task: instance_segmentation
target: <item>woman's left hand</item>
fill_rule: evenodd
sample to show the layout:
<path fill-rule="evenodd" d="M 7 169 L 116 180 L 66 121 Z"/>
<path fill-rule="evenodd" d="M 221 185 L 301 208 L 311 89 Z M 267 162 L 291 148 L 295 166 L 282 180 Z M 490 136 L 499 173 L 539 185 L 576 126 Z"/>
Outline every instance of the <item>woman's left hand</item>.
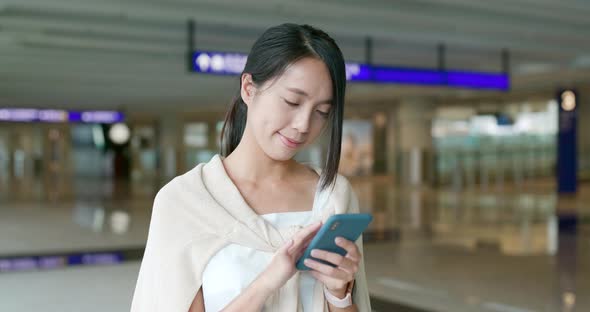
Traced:
<path fill-rule="evenodd" d="M 317 280 L 321 281 L 332 294 L 337 295 L 343 295 L 346 290 L 348 283 L 354 280 L 359 267 L 361 255 L 355 243 L 339 236 L 336 240 L 336 244 L 346 250 L 347 253 L 344 257 L 339 254 L 317 249 L 312 250 L 311 255 L 314 258 L 326 261 L 335 265 L 335 267 L 310 259 L 305 259 L 304 264 L 312 270 L 311 273 Z"/>

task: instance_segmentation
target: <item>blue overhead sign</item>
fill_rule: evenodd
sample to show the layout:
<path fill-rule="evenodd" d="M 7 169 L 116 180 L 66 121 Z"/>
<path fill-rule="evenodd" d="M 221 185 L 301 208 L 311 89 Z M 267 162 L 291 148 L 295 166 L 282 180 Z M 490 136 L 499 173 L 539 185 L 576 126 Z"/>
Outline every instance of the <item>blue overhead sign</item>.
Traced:
<path fill-rule="evenodd" d="M 448 87 L 507 91 L 510 87 L 509 75 L 505 73 L 496 73 L 441 70 L 407 68 L 399 67 L 375 66 L 360 63 L 346 62 L 346 79 L 353 82 L 392 84 L 405 84 Z M 237 53 L 203 51 L 193 52 L 192 63 L 192 71 L 200 73 L 223 75 L 239 75 L 244 69 L 247 59 L 247 54 Z"/>
<path fill-rule="evenodd" d="M 108 124 L 122 122 L 124 121 L 125 117 L 123 113 L 116 111 L 72 111 L 48 109 L 8 108 L 0 108 L 0 121 L 15 122 L 47 122 L 51 123 L 62 122 L 87 123 L 103 123 Z"/>

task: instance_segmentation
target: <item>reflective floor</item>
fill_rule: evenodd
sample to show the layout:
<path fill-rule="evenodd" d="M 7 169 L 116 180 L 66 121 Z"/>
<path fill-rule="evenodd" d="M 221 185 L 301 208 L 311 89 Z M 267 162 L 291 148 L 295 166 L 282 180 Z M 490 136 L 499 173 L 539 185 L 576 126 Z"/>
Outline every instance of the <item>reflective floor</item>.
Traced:
<path fill-rule="evenodd" d="M 553 191 L 555 187 L 551 181 L 538 181 L 521 187 L 506 185 L 501 188 L 480 189 L 476 188 L 461 191 L 399 188 L 392 183 L 390 176 L 352 179 L 363 210 L 373 213 L 375 218 L 366 237 L 365 253 L 370 292 L 377 299 L 394 302 L 426 311 L 590 311 L 590 184 L 584 184 L 576 197 L 557 197 Z M 68 252 L 142 249 L 147 234 L 154 184 L 134 186 L 131 198 L 112 191 L 114 186 L 85 182 L 75 182 L 79 193 L 43 200 L 37 187 L 37 196 L 26 196 L 26 190 L 17 192 L 18 197 L 5 193 L 0 197 L 0 273 L 0 311 L 33 311 L 41 307 L 46 311 L 128 311 L 140 259 L 113 266 L 90 266 L 39 271 L 32 271 L 26 266 L 12 267 L 1 260 L 15 256 L 63 254 Z M 99 196 L 89 196 L 97 189 L 107 190 Z"/>

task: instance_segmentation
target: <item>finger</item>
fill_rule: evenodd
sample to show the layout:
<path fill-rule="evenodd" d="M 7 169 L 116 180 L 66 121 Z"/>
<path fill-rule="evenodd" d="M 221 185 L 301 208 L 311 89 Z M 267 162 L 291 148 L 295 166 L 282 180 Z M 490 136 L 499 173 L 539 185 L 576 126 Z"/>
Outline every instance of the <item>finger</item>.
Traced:
<path fill-rule="evenodd" d="M 290 239 L 282 245 L 278 250 L 279 254 L 280 252 L 284 252 L 289 253 L 289 251 L 291 247 L 293 244 L 293 239 Z"/>
<path fill-rule="evenodd" d="M 304 252 L 310 244 L 312 239 L 314 238 L 312 237 L 310 238 L 309 238 L 302 244 L 301 245 L 298 249 L 299 252 Z"/>
<path fill-rule="evenodd" d="M 292 256 L 293 254 L 295 258 L 298 259 L 303 255 L 307 248 L 310 244 L 313 238 L 314 237 L 310 237 L 299 246 L 292 246 L 289 250 L 289 252 Z"/>
<path fill-rule="evenodd" d="M 289 253 L 293 255 L 294 254 L 303 253 L 307 248 L 308 247 L 315 236 L 309 236 L 298 246 L 293 246 L 289 249 Z"/>
<path fill-rule="evenodd" d="M 304 227 L 295 234 L 295 237 L 304 240 L 308 237 L 313 236 L 320 228 L 322 224 L 322 222 L 321 221 L 317 221 L 305 227 Z"/>
<path fill-rule="evenodd" d="M 339 246 L 346 250 L 347 254 L 346 257 L 347 257 L 357 262 L 360 258 L 360 253 L 356 244 L 353 242 L 342 237 L 338 237 L 335 239 L 335 243 Z"/>
<path fill-rule="evenodd" d="M 358 269 L 357 263 L 351 259 L 344 257 L 339 254 L 323 250 L 318 249 L 314 249 L 311 253 L 312 257 L 326 261 L 333 264 L 339 268 L 350 273 L 354 274 Z"/>
<path fill-rule="evenodd" d="M 321 282 L 325 285 L 330 285 L 335 288 L 345 288 L 348 284 L 348 282 L 343 281 L 335 279 L 326 275 L 320 273 L 316 271 L 310 271 L 311 275 L 316 279 Z"/>
<path fill-rule="evenodd" d="M 306 259 L 304 262 L 305 265 L 313 270 L 318 271 L 318 272 L 328 276 L 339 280 L 346 281 L 352 280 L 353 276 L 349 273 L 339 269 L 340 268 L 330 266 L 311 259 Z"/>
<path fill-rule="evenodd" d="M 296 241 L 289 249 L 289 254 L 295 254 L 298 252 L 307 248 L 315 236 L 315 232 L 317 234 L 317 230 L 311 233 L 314 234 L 314 235 L 309 235 L 303 238 L 303 240 L 299 242 Z"/>
<path fill-rule="evenodd" d="M 292 257 L 296 260 L 300 259 L 303 255 L 305 250 L 304 249 L 300 249 L 302 250 L 299 250 L 295 253 L 292 255 L 295 257 Z"/>
<path fill-rule="evenodd" d="M 321 222 L 316 222 L 300 230 L 295 234 L 293 238 L 294 242 L 294 246 L 293 250 L 295 247 L 299 247 L 307 241 L 307 239 L 312 238 L 319 229 L 321 226 Z"/>
<path fill-rule="evenodd" d="M 320 273 L 316 271 L 310 271 L 310 272 L 314 278 L 322 282 L 324 285 L 329 284 L 333 281 L 327 277 L 327 276 Z"/>

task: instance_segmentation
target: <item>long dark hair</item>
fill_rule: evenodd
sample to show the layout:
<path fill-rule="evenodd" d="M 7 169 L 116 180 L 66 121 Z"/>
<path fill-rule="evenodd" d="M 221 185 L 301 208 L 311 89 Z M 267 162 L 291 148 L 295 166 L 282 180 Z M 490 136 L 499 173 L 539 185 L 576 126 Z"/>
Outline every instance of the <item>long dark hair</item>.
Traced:
<path fill-rule="evenodd" d="M 247 106 L 243 101 L 240 94 L 241 84 L 241 76 L 246 73 L 251 74 L 253 83 L 259 87 L 270 80 L 283 74 L 288 66 L 305 57 L 314 57 L 324 62 L 330 73 L 333 89 L 333 100 L 328 123 L 331 127 L 331 135 L 327 159 L 320 180 L 320 188 L 323 190 L 329 186 L 334 185 L 338 172 L 341 149 L 343 113 L 346 82 L 345 65 L 342 53 L 334 40 L 327 33 L 308 25 L 300 25 L 288 23 L 270 28 L 263 33 L 254 44 L 250 52 L 244 69 L 240 77 L 240 88 L 237 93 L 226 116 L 221 135 L 221 154 L 226 157 L 233 152 L 240 142 L 246 125 L 247 113 Z"/>

